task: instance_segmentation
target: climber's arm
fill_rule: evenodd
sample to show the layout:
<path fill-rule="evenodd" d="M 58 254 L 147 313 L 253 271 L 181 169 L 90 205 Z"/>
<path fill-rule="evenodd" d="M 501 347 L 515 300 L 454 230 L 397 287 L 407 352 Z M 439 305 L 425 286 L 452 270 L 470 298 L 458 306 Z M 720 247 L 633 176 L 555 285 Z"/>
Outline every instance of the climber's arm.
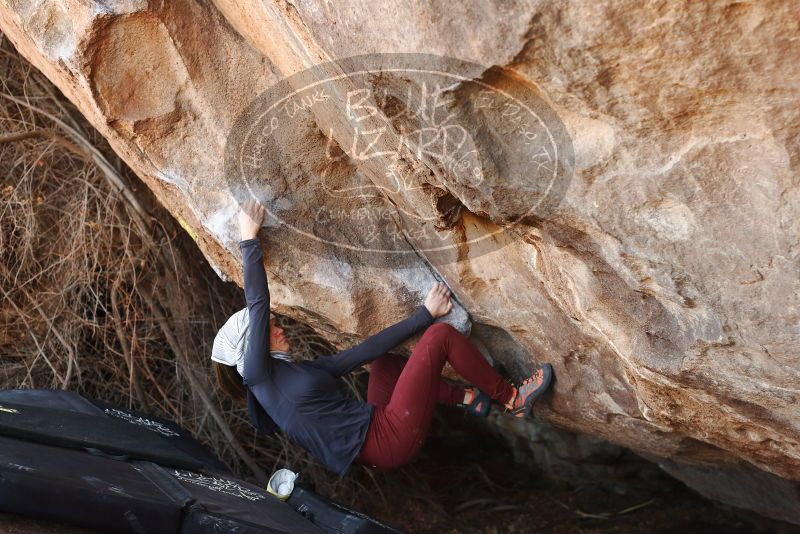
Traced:
<path fill-rule="evenodd" d="M 339 353 L 329 356 L 322 356 L 313 360 L 313 364 L 328 371 L 336 377 L 342 376 L 383 355 L 413 335 L 429 326 L 435 320 L 431 314 L 425 306 L 421 305 L 411 316 L 375 334 L 356 346 Z"/>
<path fill-rule="evenodd" d="M 244 291 L 249 314 L 248 342 L 244 357 L 243 380 L 245 385 L 251 386 L 265 379 L 271 372 L 272 358 L 269 357 L 269 328 L 270 302 L 268 284 L 263 262 L 263 251 L 257 233 L 263 218 L 264 208 L 253 201 L 246 201 L 239 216 L 239 221 L 242 237 L 240 244 L 243 260 Z"/>

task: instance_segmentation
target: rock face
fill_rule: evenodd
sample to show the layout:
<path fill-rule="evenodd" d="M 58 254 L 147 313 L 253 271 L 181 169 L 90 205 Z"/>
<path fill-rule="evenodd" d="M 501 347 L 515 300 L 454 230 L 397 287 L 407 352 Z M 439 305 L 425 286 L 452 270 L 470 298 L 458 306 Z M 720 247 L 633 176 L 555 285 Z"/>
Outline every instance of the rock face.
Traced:
<path fill-rule="evenodd" d="M 203 252 L 221 274 L 241 282 L 233 215 L 245 189 L 271 205 L 266 260 L 276 310 L 312 324 L 340 344 L 362 339 L 408 314 L 435 280 L 445 280 L 460 303 L 448 320 L 480 341 L 515 374 L 536 362 L 551 361 L 557 374 L 556 390 L 537 411 L 552 424 L 605 439 L 691 470 L 684 479 L 710 496 L 731 501 L 729 493 L 714 490 L 720 479 L 702 472 L 725 472 L 724 480 L 758 480 L 759 499 L 736 499 L 736 504 L 800 523 L 797 499 L 800 476 L 800 159 L 800 17 L 792 2 L 661 2 L 648 7 L 638 2 L 465 2 L 437 8 L 412 0 L 398 3 L 257 1 L 176 2 L 56 0 L 0 0 L 0 27 L 7 37 L 74 102 L 176 217 L 191 227 Z M 440 55 L 465 59 L 466 77 L 442 92 L 444 105 L 464 127 L 445 139 L 435 113 L 415 115 L 416 146 L 436 147 L 427 151 L 391 151 L 403 138 L 400 114 L 390 118 L 393 100 L 357 102 L 366 115 L 355 117 L 356 71 L 331 65 L 328 92 L 315 95 L 295 79 L 283 89 L 294 92 L 293 126 L 258 139 L 258 172 L 249 183 L 231 182 L 232 138 L 244 117 L 255 123 L 253 102 L 281 80 L 316 65 L 359 54 L 418 53 L 422 66 Z M 562 151 L 546 155 L 563 172 L 555 198 L 519 181 L 520 174 L 533 173 L 538 146 L 510 140 L 516 116 L 503 110 L 482 114 L 473 80 L 507 98 L 528 97 L 553 114 L 545 120 Z M 363 242 L 371 227 L 357 217 L 332 217 L 355 203 L 380 210 L 404 235 L 389 255 L 341 245 Z M 424 92 L 413 80 L 391 75 L 368 78 L 373 87 Z M 382 128 L 368 143 L 369 158 L 348 143 L 355 133 L 363 138 Z M 764 507 L 764 492 L 775 486 L 784 505 Z M 421 230 L 431 231 L 446 247 L 429 247 Z M 553 202 L 535 213 L 526 209 L 548 195 Z M 387 226 L 378 227 L 380 244 L 388 244 Z M 312 238 L 338 232 L 337 243 Z M 447 144 L 466 132 L 455 152 Z"/>

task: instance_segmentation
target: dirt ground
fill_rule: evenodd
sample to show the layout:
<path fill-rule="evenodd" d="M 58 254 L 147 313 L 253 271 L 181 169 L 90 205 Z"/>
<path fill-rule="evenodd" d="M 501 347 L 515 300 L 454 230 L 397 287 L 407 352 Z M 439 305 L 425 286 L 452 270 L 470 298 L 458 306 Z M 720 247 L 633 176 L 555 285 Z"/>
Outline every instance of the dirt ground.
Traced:
<path fill-rule="evenodd" d="M 392 491 L 393 501 L 387 506 L 360 507 L 360 510 L 408 532 L 437 534 L 564 533 L 743 534 L 748 533 L 800 533 L 800 527 L 764 519 L 750 513 L 725 507 L 707 500 L 659 470 L 656 466 L 632 454 L 620 471 L 625 474 L 611 484 L 615 491 L 603 487 L 607 481 L 575 481 L 570 487 L 548 481 L 545 473 L 538 473 L 514 462 L 512 454 L 493 435 L 476 433 L 468 418 L 449 412 L 438 415 L 439 419 L 417 461 L 406 469 L 405 474 L 396 473 L 397 479 L 417 480 L 417 491 Z"/>

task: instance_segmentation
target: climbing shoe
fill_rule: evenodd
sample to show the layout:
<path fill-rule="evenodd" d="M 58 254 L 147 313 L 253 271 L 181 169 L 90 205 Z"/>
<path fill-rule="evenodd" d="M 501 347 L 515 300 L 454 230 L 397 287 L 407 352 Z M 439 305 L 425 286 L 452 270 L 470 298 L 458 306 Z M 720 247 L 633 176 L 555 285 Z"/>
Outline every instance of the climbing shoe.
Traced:
<path fill-rule="evenodd" d="M 487 417 L 490 411 L 492 400 L 490 396 L 476 387 L 472 386 L 465 389 L 465 391 L 471 391 L 471 400 L 467 402 L 458 403 L 457 406 L 465 408 L 468 413 L 477 417 Z"/>
<path fill-rule="evenodd" d="M 486 417 L 489 415 L 493 401 L 489 395 L 478 388 L 474 386 L 470 386 L 464 389 L 472 393 L 470 401 L 458 403 L 457 406 L 466 409 L 467 413 L 477 417 Z M 484 353 L 484 356 L 487 360 L 498 373 L 505 374 L 505 369 L 499 361 L 495 361 Z"/>
<path fill-rule="evenodd" d="M 552 382 L 553 374 L 552 366 L 546 363 L 529 377 L 524 380 L 516 389 L 516 393 L 514 399 L 509 404 L 514 407 L 505 406 L 505 412 L 516 417 L 526 417 L 530 416 L 535 400 L 543 394 L 548 389 Z"/>

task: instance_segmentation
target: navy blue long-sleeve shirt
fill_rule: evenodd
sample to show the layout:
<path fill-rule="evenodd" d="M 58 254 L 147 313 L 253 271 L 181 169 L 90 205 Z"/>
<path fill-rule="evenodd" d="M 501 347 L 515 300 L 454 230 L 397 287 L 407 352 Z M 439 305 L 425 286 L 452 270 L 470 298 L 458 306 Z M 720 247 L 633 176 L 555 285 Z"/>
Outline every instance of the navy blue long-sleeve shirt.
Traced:
<path fill-rule="evenodd" d="M 248 390 L 248 413 L 251 424 L 265 435 L 273 434 L 279 427 L 293 441 L 308 451 L 318 460 L 342 477 L 347 474 L 365 439 L 374 406 L 346 397 L 339 389 L 336 379 L 381 356 L 408 338 L 430 325 L 434 319 L 423 304 L 409 317 L 381 331 L 354 347 L 330 356 L 321 356 L 309 361 L 289 362 L 271 357 L 269 353 L 269 292 L 260 243 L 257 238 L 240 241 L 240 247 L 243 256 L 245 296 L 249 313 L 249 339 L 244 361 L 243 381 Z"/>

